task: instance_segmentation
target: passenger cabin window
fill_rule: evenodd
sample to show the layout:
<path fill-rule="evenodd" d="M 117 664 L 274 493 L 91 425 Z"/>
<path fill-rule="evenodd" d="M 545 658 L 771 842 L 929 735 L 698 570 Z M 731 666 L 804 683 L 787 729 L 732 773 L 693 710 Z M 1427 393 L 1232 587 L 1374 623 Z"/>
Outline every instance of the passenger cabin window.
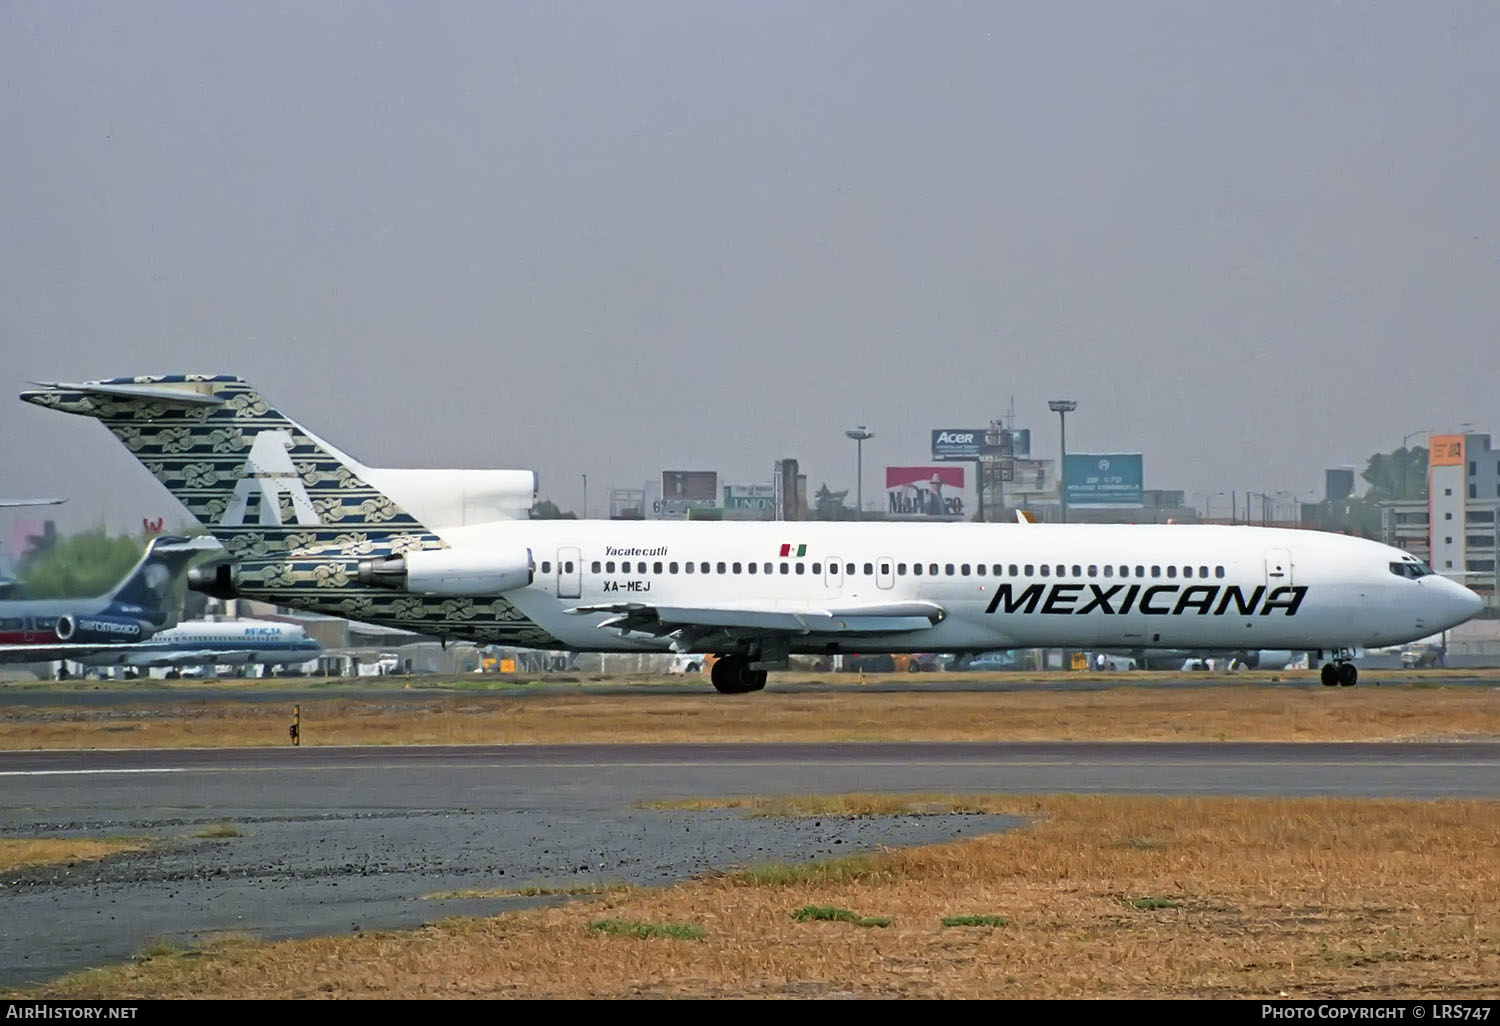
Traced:
<path fill-rule="evenodd" d="M 1082 577 L 1082 572 L 1081 565 L 1076 565 L 1076 564 L 1072 566 L 1072 575 L 1076 577 Z"/>
<path fill-rule="evenodd" d="M 789 574 L 790 570 L 789 564 L 787 562 L 783 562 L 779 564 L 780 573 L 783 575 Z"/>
<path fill-rule="evenodd" d="M 930 576 L 937 576 L 939 573 L 939 567 L 937 563 L 928 564 L 928 571 Z"/>
<path fill-rule="evenodd" d="M 1018 576 L 1018 565 L 1014 564 L 1009 564 L 1009 575 L 1013 577 Z M 1026 565 L 1026 572 L 1029 576 L 1031 572 L 1031 565 Z"/>
<path fill-rule="evenodd" d="M 695 564 L 692 562 L 686 562 L 684 565 L 684 571 L 689 574 L 695 573 Z"/>
<path fill-rule="evenodd" d="M 669 563 L 668 569 L 670 574 L 677 574 L 679 571 L 679 564 L 675 560 Z"/>
<path fill-rule="evenodd" d="M 977 564 L 975 568 L 976 574 L 979 576 L 986 576 L 986 566 L 983 564 Z"/>
<path fill-rule="evenodd" d="M 811 572 L 815 575 L 822 575 L 822 565 L 818 562 L 814 562 L 811 567 Z M 738 569 L 738 564 L 735 565 Z"/>
<path fill-rule="evenodd" d="M 917 563 L 912 565 L 912 573 L 917 576 L 921 576 L 923 573 L 923 564 Z"/>
<path fill-rule="evenodd" d="M 663 564 L 659 561 L 653 563 L 653 573 L 660 575 L 663 571 Z"/>
<path fill-rule="evenodd" d="M 904 576 L 907 572 L 907 564 L 903 563 L 896 563 L 896 572 L 898 576 Z"/>
<path fill-rule="evenodd" d="M 891 564 L 884 562 L 879 565 L 879 571 L 882 576 L 886 576 L 891 574 Z"/>
<path fill-rule="evenodd" d="M 773 565 L 770 561 L 763 563 L 763 570 L 766 575 L 769 575 L 773 573 Z"/>
<path fill-rule="evenodd" d="M 1088 570 L 1088 577 L 1098 577 L 1098 565 L 1089 565 Z"/>
<path fill-rule="evenodd" d="M 600 561 L 593 561 L 591 565 L 591 572 L 597 574 L 601 572 L 601 565 Z"/>
<path fill-rule="evenodd" d="M 856 571 L 856 566 L 852 563 L 845 564 L 845 576 L 853 576 Z"/>
<path fill-rule="evenodd" d="M 1034 565 L 1030 564 L 1026 564 L 1024 567 L 1024 571 L 1025 575 L 1029 577 L 1034 574 Z"/>
<path fill-rule="evenodd" d="M 716 572 L 721 575 L 727 573 L 727 564 L 721 561 L 716 564 Z"/>
<path fill-rule="evenodd" d="M 1168 578 L 1175 578 L 1177 575 L 1177 567 L 1169 565 L 1166 569 Z"/>
<path fill-rule="evenodd" d="M 1209 575 L 1209 568 L 1206 566 L 1199 566 L 1199 577 L 1206 579 Z"/>
<path fill-rule="evenodd" d="M 1066 570 L 1065 565 L 1059 564 L 1056 567 L 1056 574 L 1059 578 L 1065 576 Z"/>
<path fill-rule="evenodd" d="M 732 572 L 737 575 L 742 573 L 742 564 L 739 562 L 734 562 L 732 565 Z"/>
<path fill-rule="evenodd" d="M 551 572 L 551 566 L 550 561 L 543 561 L 541 565 L 541 571 L 543 574 L 547 574 Z"/>
<path fill-rule="evenodd" d="M 752 562 L 747 564 L 747 572 L 752 575 L 757 573 L 757 564 Z"/>
<path fill-rule="evenodd" d="M 710 573 L 710 563 L 701 560 L 699 569 L 701 573 L 706 574 Z"/>
<path fill-rule="evenodd" d="M 803 575 L 805 572 L 805 564 L 802 562 L 797 562 L 794 567 L 796 575 Z"/>
<path fill-rule="evenodd" d="M 971 565 L 966 563 L 960 565 L 960 574 L 963 576 L 969 576 L 971 572 Z"/>
<path fill-rule="evenodd" d="M 1215 577 L 1221 579 L 1225 577 L 1225 568 L 1222 566 L 1216 566 L 1215 571 Z"/>
<path fill-rule="evenodd" d="M 1040 566 L 1040 576 L 1046 577 L 1050 576 L 1050 566 L 1044 564 Z"/>
<path fill-rule="evenodd" d="M 611 573 L 615 572 L 615 561 L 608 561 L 606 564 L 606 572 Z"/>
<path fill-rule="evenodd" d="M 874 571 L 873 563 L 868 563 L 863 564 L 863 573 L 866 575 L 873 575 Z"/>
<path fill-rule="evenodd" d="M 647 564 L 643 561 L 637 563 L 637 572 L 643 575 L 647 573 Z"/>
<path fill-rule="evenodd" d="M 1114 568 L 1113 565 L 1105 565 L 1103 568 L 1103 575 L 1107 578 L 1112 577 Z"/>
<path fill-rule="evenodd" d="M 1161 568 L 1158 564 L 1151 567 L 1151 576 L 1158 579 L 1161 575 Z"/>
<path fill-rule="evenodd" d="M 1183 569 L 1183 576 L 1186 578 L 1192 578 L 1193 574 L 1193 570 L 1191 566 L 1185 566 Z"/>
<path fill-rule="evenodd" d="M 571 560 L 567 560 L 564 566 L 564 572 L 569 573 L 573 573 L 575 563 Z"/>

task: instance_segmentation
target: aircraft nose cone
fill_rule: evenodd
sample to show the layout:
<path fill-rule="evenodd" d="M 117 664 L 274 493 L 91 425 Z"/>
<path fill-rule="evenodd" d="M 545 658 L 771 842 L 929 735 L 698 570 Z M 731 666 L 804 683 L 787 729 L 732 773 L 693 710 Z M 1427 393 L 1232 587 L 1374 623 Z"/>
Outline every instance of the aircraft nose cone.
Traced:
<path fill-rule="evenodd" d="M 1478 614 L 1484 607 L 1484 599 L 1472 590 L 1446 578 L 1439 578 L 1443 586 L 1441 590 L 1444 617 L 1451 627 L 1464 622 Z"/>

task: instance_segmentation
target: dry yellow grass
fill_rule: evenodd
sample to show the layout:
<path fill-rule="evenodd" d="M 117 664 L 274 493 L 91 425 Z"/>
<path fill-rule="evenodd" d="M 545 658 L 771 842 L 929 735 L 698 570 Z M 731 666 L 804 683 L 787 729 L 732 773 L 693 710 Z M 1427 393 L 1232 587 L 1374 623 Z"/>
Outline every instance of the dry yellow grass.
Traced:
<path fill-rule="evenodd" d="M 654 891 L 636 890 L 484 920 L 453 920 L 414 931 L 262 944 L 240 941 L 193 954 L 156 956 L 129 966 L 86 973 L 15 997 L 620 997 L 624 996 L 1197 997 L 1493 998 L 1500 973 L 1500 802 L 1469 802 L 1054 797 L 985 799 L 985 808 L 1032 817 L 1032 828 L 963 842 L 882 854 L 793 874 L 791 883 L 757 884 L 755 874 L 727 875 Z M 588 928 L 601 918 L 641 924 L 680 924 L 704 930 L 702 940 L 613 936 Z M 848 922 L 798 922 L 792 914 L 805 906 L 829 906 L 893 920 L 887 929 L 865 929 Z M 947 916 L 1001 916 L 1003 927 L 943 927 Z"/>
<path fill-rule="evenodd" d="M 145 850 L 151 845 L 149 841 L 141 839 L 32 838 L 0 839 L 0 872 L 25 867 L 43 866 L 96 860 L 119 854 Z"/>
<path fill-rule="evenodd" d="M 300 702 L 303 745 L 618 742 L 907 740 L 1366 740 L 1489 739 L 1500 737 L 1500 688 L 1469 686 L 1294 688 L 1249 685 L 1204 688 L 1122 686 L 1098 691 L 776 693 L 729 696 L 675 691 L 625 695 L 465 695 L 412 700 L 312 698 Z M 116 708 L 37 709 L 17 706 L 0 707 L 0 749 L 285 746 L 292 707 L 226 700 L 144 704 L 138 711 Z"/>

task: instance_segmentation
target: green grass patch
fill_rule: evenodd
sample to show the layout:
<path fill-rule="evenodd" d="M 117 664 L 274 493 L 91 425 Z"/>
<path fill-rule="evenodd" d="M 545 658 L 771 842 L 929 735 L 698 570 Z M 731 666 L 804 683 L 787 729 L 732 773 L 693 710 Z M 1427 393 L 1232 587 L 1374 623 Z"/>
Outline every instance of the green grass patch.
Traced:
<path fill-rule="evenodd" d="M 727 878 L 733 883 L 754 886 L 786 886 L 839 884 L 890 877 L 889 861 L 877 855 L 857 855 L 809 863 L 763 863 L 730 873 Z"/>
<path fill-rule="evenodd" d="M 1176 908 L 1178 904 L 1170 899 L 1159 897 L 1139 897 L 1131 900 L 1130 904 L 1137 909 L 1148 910 L 1155 910 Z"/>
<path fill-rule="evenodd" d="M 681 940 L 702 940 L 706 935 L 706 931 L 699 927 L 689 924 L 659 924 L 637 921 L 630 921 L 609 919 L 591 921 L 588 925 L 590 931 L 600 933 L 629 936 L 648 939 L 662 937 Z"/>
<path fill-rule="evenodd" d="M 890 917 L 876 917 L 862 916 L 850 910 L 829 906 L 820 906 L 808 905 L 798 909 L 791 914 L 794 919 L 801 922 L 818 921 L 849 922 L 862 927 L 889 927 L 892 921 Z"/>
<path fill-rule="evenodd" d="M 1005 917 L 997 915 L 960 915 L 943 917 L 941 921 L 944 927 L 1002 927 L 1008 925 L 1008 921 Z"/>
<path fill-rule="evenodd" d="M 184 949 L 172 941 L 166 938 L 153 938 L 137 955 L 137 960 L 142 961 L 159 958 L 168 958 L 182 954 Z"/>

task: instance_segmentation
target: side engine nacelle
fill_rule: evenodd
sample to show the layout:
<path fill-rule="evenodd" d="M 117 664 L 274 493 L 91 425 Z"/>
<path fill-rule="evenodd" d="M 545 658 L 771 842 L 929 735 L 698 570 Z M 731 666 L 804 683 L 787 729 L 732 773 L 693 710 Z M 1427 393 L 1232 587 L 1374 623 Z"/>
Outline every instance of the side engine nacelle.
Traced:
<path fill-rule="evenodd" d="M 58 618 L 54 626 L 54 633 L 58 641 L 79 644 L 133 643 L 148 639 L 155 631 L 150 624 L 133 618 L 98 614 L 79 615 L 65 614 Z"/>
<path fill-rule="evenodd" d="M 530 548 L 518 547 L 475 549 L 439 549 L 417 550 L 398 556 L 360 560 L 356 574 L 361 584 L 424 595 L 463 597 L 491 596 L 525 587 L 533 583 L 534 564 Z"/>
<path fill-rule="evenodd" d="M 226 600 L 236 598 L 239 593 L 233 579 L 234 567 L 228 563 L 217 563 L 192 568 L 187 571 L 186 579 L 188 588 L 221 600 Z"/>

